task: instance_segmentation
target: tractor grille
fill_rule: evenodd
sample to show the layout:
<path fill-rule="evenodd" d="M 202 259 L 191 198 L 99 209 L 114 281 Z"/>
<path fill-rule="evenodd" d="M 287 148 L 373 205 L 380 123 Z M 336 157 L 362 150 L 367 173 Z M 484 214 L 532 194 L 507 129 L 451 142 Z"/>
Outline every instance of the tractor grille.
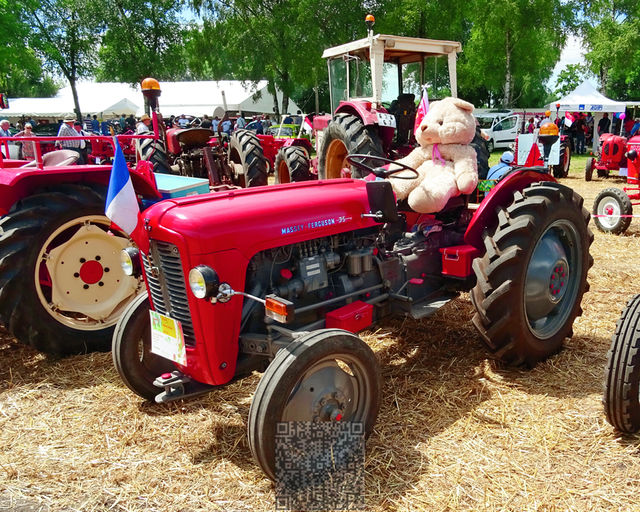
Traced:
<path fill-rule="evenodd" d="M 195 336 L 189 308 L 185 282 L 178 248 L 172 244 L 152 240 L 149 254 L 143 255 L 143 264 L 154 308 L 157 312 L 170 317 L 181 322 L 186 346 L 195 346 Z"/>

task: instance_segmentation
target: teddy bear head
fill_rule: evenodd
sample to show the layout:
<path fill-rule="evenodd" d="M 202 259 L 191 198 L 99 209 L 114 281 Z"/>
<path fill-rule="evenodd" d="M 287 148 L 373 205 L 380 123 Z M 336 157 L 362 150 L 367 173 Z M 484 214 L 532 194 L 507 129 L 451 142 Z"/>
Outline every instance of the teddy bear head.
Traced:
<path fill-rule="evenodd" d="M 449 97 L 436 101 L 429 105 L 429 109 L 416 131 L 416 139 L 421 146 L 436 144 L 469 144 L 474 137 L 476 129 L 476 121 L 472 114 L 474 107 L 471 103 L 457 98 Z"/>

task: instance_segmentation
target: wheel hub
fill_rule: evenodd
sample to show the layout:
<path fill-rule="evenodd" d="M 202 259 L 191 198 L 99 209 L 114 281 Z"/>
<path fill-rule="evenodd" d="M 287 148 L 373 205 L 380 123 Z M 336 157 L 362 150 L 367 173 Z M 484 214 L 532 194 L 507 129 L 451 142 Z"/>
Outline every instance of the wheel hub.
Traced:
<path fill-rule="evenodd" d="M 526 278 L 525 297 L 527 314 L 530 320 L 536 320 L 547 316 L 561 300 L 564 296 L 569 279 L 569 265 L 565 250 L 556 233 L 548 231 L 537 246 L 531 259 Z"/>
<path fill-rule="evenodd" d="M 99 262 L 100 256 L 96 256 L 96 259 L 95 259 L 81 263 L 80 272 L 79 270 L 78 276 L 84 283 L 89 284 L 94 284 L 99 282 L 104 274 L 105 270 Z M 107 268 L 106 270 L 107 272 L 111 269 Z"/>

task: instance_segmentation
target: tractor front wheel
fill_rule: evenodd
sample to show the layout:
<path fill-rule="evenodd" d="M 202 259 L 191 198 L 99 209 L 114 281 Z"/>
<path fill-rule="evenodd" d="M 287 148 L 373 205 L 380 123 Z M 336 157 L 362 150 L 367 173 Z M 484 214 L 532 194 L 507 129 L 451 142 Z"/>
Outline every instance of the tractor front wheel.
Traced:
<path fill-rule="evenodd" d="M 279 351 L 262 376 L 251 403 L 248 420 L 248 440 L 253 455 L 268 477 L 275 481 L 277 477 L 275 447 L 278 424 L 284 422 L 348 422 L 359 424 L 365 437 L 371 433 L 380 407 L 381 381 L 379 366 L 375 355 L 369 346 L 352 333 L 337 329 L 322 329 L 305 335 Z M 300 455 L 309 462 L 314 462 L 311 452 Z"/>
<path fill-rule="evenodd" d="M 112 230 L 110 220 L 104 216 L 105 192 L 86 185 L 57 185 L 55 190 L 39 193 L 21 200 L 12 211 L 0 220 L 0 318 L 17 340 L 44 352 L 65 355 L 97 350 L 108 350 L 115 325 L 127 303 L 144 289 L 140 280 L 124 275 L 120 265 L 120 251 L 131 243 L 125 233 Z"/>
<path fill-rule="evenodd" d="M 318 164 L 318 173 L 319 179 L 334 179 L 342 177 L 342 169 L 350 169 L 352 178 L 363 178 L 361 170 L 346 163 L 346 157 L 350 154 L 365 154 L 377 156 L 384 156 L 380 138 L 374 126 L 365 126 L 360 118 L 350 114 L 340 113 L 334 117 L 325 130 L 323 135 Z"/>
<path fill-rule="evenodd" d="M 147 160 L 151 162 L 153 166 L 153 171 L 158 173 L 169 174 L 173 173 L 169 164 L 164 144 L 161 139 L 153 140 L 155 139 L 140 139 L 139 146 L 139 151 L 142 160 Z"/>
<path fill-rule="evenodd" d="M 153 381 L 162 374 L 173 371 L 175 367 L 172 362 L 151 352 L 151 332 L 148 295 L 142 294 L 130 303 L 115 328 L 112 345 L 112 355 L 114 364 L 120 376 L 129 389 L 146 400 L 152 401 L 163 390 L 153 385 Z"/>
<path fill-rule="evenodd" d="M 591 157 L 587 159 L 585 166 L 585 181 L 591 181 L 593 176 L 593 171 L 595 167 L 595 158 Z"/>
<path fill-rule="evenodd" d="M 268 185 L 268 178 L 267 161 L 264 155 L 262 147 L 259 139 L 253 132 L 241 129 L 234 132 L 231 137 L 228 148 L 228 162 L 233 172 L 234 182 L 238 185 L 244 187 L 251 187 Z"/>
<path fill-rule="evenodd" d="M 312 180 L 314 177 L 310 170 L 310 162 L 307 154 L 304 148 L 298 146 L 282 147 L 278 152 L 275 159 L 275 179 L 276 183 L 286 183 Z"/>
<path fill-rule="evenodd" d="M 478 281 L 470 294 L 476 310 L 473 320 L 485 343 L 496 356 L 508 364 L 532 366 L 560 350 L 565 338 L 572 335 L 573 322 L 582 312 L 580 305 L 584 293 L 588 290 L 587 273 L 593 262 L 589 250 L 594 236 L 588 228 L 590 216 L 584 207 L 582 198 L 567 187 L 557 183 L 547 182 L 533 185 L 515 194 L 513 203 L 509 207 L 498 212 L 498 226 L 493 234 L 485 235 L 486 254 L 472 263 Z"/>
<path fill-rule="evenodd" d="M 600 231 L 615 234 L 620 234 L 626 231 L 631 222 L 633 210 L 632 204 L 628 196 L 623 190 L 616 188 L 609 188 L 600 192 L 597 196 L 594 202 L 593 211 L 595 225 Z"/>

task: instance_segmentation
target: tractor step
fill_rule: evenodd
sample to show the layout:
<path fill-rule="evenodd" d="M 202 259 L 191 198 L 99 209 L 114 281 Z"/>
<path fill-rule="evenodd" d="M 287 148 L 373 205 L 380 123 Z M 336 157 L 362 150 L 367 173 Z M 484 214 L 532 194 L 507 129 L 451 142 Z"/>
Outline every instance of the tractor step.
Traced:
<path fill-rule="evenodd" d="M 406 314 L 415 319 L 421 319 L 435 314 L 439 309 L 445 305 L 452 299 L 456 298 L 458 294 L 454 294 L 440 295 L 439 297 L 422 301 L 418 303 L 414 303 Z"/>
<path fill-rule="evenodd" d="M 194 381 L 186 375 L 176 370 L 170 373 L 166 373 L 155 379 L 153 383 L 156 387 L 164 388 L 163 392 L 158 394 L 155 398 L 156 403 L 164 403 L 185 398 L 198 396 L 209 392 L 216 387 Z"/>

